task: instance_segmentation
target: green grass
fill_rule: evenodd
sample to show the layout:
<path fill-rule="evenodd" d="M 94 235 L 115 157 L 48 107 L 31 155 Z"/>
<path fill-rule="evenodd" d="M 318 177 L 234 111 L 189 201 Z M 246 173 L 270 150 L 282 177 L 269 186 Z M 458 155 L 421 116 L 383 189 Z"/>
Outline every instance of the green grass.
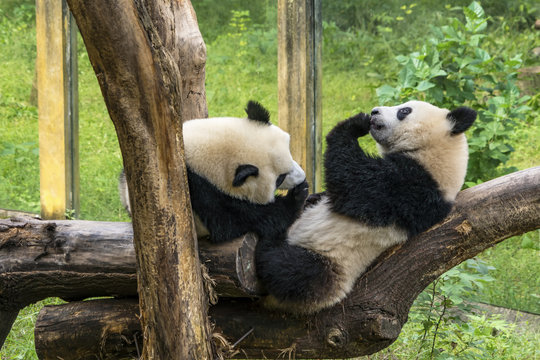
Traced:
<path fill-rule="evenodd" d="M 81 219 L 92 220 L 127 221 L 129 218 L 120 202 L 117 190 L 117 179 L 123 164 L 118 141 L 114 127 L 108 115 L 99 86 L 80 37 L 79 38 L 79 123 L 80 170 L 80 193 Z"/>
<path fill-rule="evenodd" d="M 486 251 L 479 256 L 495 268 L 490 274 L 496 281 L 485 284 L 483 290 L 476 300 L 499 306 L 540 314 L 540 230 L 525 235 L 509 239 Z"/>
<path fill-rule="evenodd" d="M 5 17 L 0 12 L 0 67 L 0 127 L 1 131 L 0 140 L 0 207 L 31 211 L 39 211 L 39 171 L 37 150 L 38 144 L 38 137 L 37 108 L 28 101 L 30 96 L 34 74 L 35 44 L 35 32 L 34 27 L 26 15 L 18 14 L 15 20 Z"/>
<path fill-rule="evenodd" d="M 21 310 L 3 347 L 0 353 L 0 359 L 11 360 L 38 360 L 34 347 L 34 326 L 38 315 L 43 306 L 48 305 L 55 305 L 63 303 L 62 299 L 50 298 L 28 306 L 22 310 Z"/>
<path fill-rule="evenodd" d="M 326 19 L 323 55 L 323 134 L 327 133 L 337 122 L 361 111 L 367 111 L 378 104 L 374 90 L 395 72 L 394 56 L 401 52 L 408 53 L 420 44 L 430 22 L 437 23 L 445 19 L 443 4 L 431 13 L 426 6 L 430 1 L 420 1 L 408 21 L 416 26 L 408 28 L 405 21 L 393 30 L 394 17 L 404 12 L 396 2 L 374 2 L 369 11 L 371 22 L 346 31 L 331 22 L 341 18 L 330 11 L 340 3 L 326 2 L 325 8 L 331 16 Z M 33 2 L 10 1 L 0 4 L 0 207 L 39 212 L 39 172 L 37 148 L 38 140 L 37 108 L 29 100 L 34 74 L 35 50 L 35 27 L 33 17 Z M 212 8 L 207 1 L 201 1 L 199 16 L 201 27 L 209 27 L 207 45 L 206 91 L 210 116 L 243 116 L 243 109 L 248 99 L 260 100 L 270 111 L 272 120 L 277 120 L 277 50 L 275 20 L 272 1 L 265 1 L 265 11 L 253 8 L 253 16 L 247 18 L 247 31 L 218 27 L 210 21 Z M 117 193 L 117 175 L 123 165 L 113 125 L 109 118 L 95 77 L 79 37 L 79 75 L 81 219 L 123 221 L 129 220 L 121 205 Z M 508 240 L 484 252 L 480 257 L 496 268 L 491 274 L 496 280 L 486 284 L 476 299 L 511 308 L 539 313 L 540 233 L 536 232 Z M 476 354 L 474 345 L 455 356 L 502 359 L 533 358 L 540 355 L 534 345 L 540 342 L 539 332 L 515 330 L 511 325 L 500 325 L 496 319 L 473 319 L 476 337 L 485 343 L 485 349 Z M 37 359 L 33 349 L 33 324 L 42 302 L 22 310 L 16 324 L 0 354 L 1 359 Z M 539 141 L 537 134 L 539 116 L 532 116 L 515 131 L 512 145 L 516 148 L 510 164 L 522 169 L 538 165 L 540 161 Z M 534 43 L 536 34 L 517 20 L 508 19 L 507 24 L 493 28 L 493 46 L 514 55 Z M 371 359 L 416 358 L 418 346 L 418 330 L 413 322 L 408 322 L 396 343 Z M 374 142 L 366 138 L 361 142 L 370 152 L 375 152 Z M 451 323 L 444 328 L 445 334 L 457 334 Z M 452 345 L 442 340 L 438 346 L 451 350 Z M 496 326 L 503 328 L 495 335 L 487 334 Z M 527 65 L 538 65 L 538 60 L 526 58 Z M 242 0 L 235 0 L 234 4 L 253 6 Z M 493 10 L 499 4 L 489 0 Z M 423 351 L 418 358 L 430 358 Z M 392 6 L 390 12 L 383 11 L 385 7 Z"/>

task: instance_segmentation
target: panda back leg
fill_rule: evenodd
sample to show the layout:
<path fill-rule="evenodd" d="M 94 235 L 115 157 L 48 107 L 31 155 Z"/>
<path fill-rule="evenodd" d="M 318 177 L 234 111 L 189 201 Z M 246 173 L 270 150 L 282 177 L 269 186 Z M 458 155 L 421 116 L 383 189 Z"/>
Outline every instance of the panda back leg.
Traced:
<path fill-rule="evenodd" d="M 256 255 L 256 264 L 257 274 L 269 293 L 279 301 L 298 305 L 307 304 L 315 304 L 325 300 L 333 291 L 338 278 L 338 273 L 329 259 L 301 247 L 288 244 L 285 239 L 279 244 L 270 244 L 262 238 L 257 246 Z"/>

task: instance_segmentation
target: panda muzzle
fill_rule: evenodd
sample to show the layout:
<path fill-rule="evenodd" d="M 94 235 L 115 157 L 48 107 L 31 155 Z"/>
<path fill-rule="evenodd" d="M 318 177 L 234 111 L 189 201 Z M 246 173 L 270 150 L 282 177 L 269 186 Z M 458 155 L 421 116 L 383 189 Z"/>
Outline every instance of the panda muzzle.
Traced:
<path fill-rule="evenodd" d="M 371 129 L 376 130 L 381 130 L 386 126 L 377 118 L 379 117 L 372 116 L 370 120 L 370 123 Z"/>

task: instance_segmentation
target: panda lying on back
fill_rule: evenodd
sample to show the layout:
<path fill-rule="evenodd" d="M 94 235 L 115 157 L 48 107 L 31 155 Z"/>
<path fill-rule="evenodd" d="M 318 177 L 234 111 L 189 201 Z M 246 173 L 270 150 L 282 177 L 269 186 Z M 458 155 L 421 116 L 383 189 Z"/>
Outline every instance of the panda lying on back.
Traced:
<path fill-rule="evenodd" d="M 289 148 L 289 134 L 270 123 L 268 111 L 257 102 L 250 101 L 246 108 L 247 118 L 238 118 L 228 117 L 190 120 L 183 123 L 183 135 L 191 203 L 194 213 L 197 237 L 209 236 L 210 241 L 216 243 L 227 241 L 251 232 L 260 236 L 264 234 L 271 237 L 283 232 L 293 223 L 302 209 L 308 188 L 304 171 L 292 158 Z M 119 181 L 120 198 L 126 208 L 130 213 L 130 202 L 125 174 L 122 170 Z M 274 192 L 278 189 L 289 189 L 286 196 L 276 196 Z"/>
<path fill-rule="evenodd" d="M 412 101 L 393 107 L 375 107 L 370 116 L 361 113 L 338 124 L 327 136 L 327 148 L 325 156 L 326 193 L 322 194 L 320 201 L 305 210 L 298 220 L 278 238 L 263 237 L 259 239 L 256 256 L 256 272 L 268 291 L 267 305 L 298 313 L 309 313 L 331 306 L 345 298 L 360 275 L 384 250 L 426 230 L 446 217 L 464 181 L 468 158 L 468 147 L 464 133 L 472 124 L 477 116 L 474 110 L 464 107 L 451 111 L 418 101 Z M 376 141 L 381 157 L 371 157 L 358 146 L 357 138 L 369 133 Z"/>

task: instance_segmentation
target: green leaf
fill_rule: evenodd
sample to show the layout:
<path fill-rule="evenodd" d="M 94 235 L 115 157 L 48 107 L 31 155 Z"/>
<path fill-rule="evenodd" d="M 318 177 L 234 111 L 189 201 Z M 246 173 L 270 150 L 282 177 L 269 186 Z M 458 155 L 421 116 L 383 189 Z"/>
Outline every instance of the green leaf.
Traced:
<path fill-rule="evenodd" d="M 480 48 L 476 48 L 475 50 L 475 54 L 478 59 L 484 62 L 490 60 L 491 58 L 491 57 L 488 52 Z"/>
<path fill-rule="evenodd" d="M 434 87 L 430 89 L 429 93 L 430 97 L 434 100 L 435 103 L 441 103 L 443 102 L 444 94 L 443 90 L 439 87 Z"/>
<path fill-rule="evenodd" d="M 467 15 L 474 15 L 474 18 L 477 19 L 485 17 L 485 13 L 482 7 L 478 2 L 474 1 L 466 8 L 464 8 L 464 13 L 465 11 Z"/>
<path fill-rule="evenodd" d="M 376 89 L 376 93 L 379 99 L 382 103 L 386 103 L 394 100 L 398 97 L 399 93 L 399 88 L 395 88 L 389 85 L 386 84 Z"/>
<path fill-rule="evenodd" d="M 435 86 L 436 85 L 426 80 L 422 81 L 416 86 L 416 88 L 417 90 L 422 92 L 427 90 Z"/>
<path fill-rule="evenodd" d="M 442 76 L 447 76 L 448 74 L 445 70 L 439 69 L 431 72 L 431 76 L 432 78 Z"/>
<path fill-rule="evenodd" d="M 521 247 L 523 249 L 529 249 L 540 250 L 540 244 L 532 238 L 529 234 L 526 234 L 522 236 Z"/>
<path fill-rule="evenodd" d="M 409 56 L 399 55 L 397 56 L 396 57 L 396 61 L 401 64 L 404 65 L 409 61 Z"/>

